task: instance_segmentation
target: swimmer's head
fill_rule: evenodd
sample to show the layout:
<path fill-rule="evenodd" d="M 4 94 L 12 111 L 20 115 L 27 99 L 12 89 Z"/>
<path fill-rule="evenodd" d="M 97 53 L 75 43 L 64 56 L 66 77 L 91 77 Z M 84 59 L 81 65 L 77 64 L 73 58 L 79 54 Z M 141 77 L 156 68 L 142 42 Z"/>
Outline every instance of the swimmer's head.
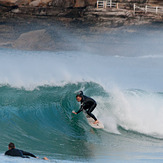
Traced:
<path fill-rule="evenodd" d="M 14 149 L 15 147 L 14 143 L 10 142 L 8 146 L 9 149 Z"/>
<path fill-rule="evenodd" d="M 76 95 L 76 100 L 79 102 L 81 102 L 82 98 L 82 96 L 80 95 Z"/>

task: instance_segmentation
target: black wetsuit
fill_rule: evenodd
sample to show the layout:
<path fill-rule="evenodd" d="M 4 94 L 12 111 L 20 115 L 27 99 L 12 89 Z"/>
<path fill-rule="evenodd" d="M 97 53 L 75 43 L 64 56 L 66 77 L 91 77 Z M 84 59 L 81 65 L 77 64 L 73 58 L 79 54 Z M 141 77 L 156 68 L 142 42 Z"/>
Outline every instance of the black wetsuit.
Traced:
<path fill-rule="evenodd" d="M 14 149 L 11 149 L 5 152 L 5 155 L 19 157 L 26 158 L 30 158 L 27 156 L 30 156 L 36 158 L 36 156 L 28 152 L 23 151 L 18 149 L 12 148 Z"/>
<path fill-rule="evenodd" d="M 86 110 L 86 113 L 96 121 L 97 119 L 91 112 L 94 110 L 97 105 L 96 101 L 93 99 L 84 95 L 83 94 L 81 102 L 81 106 L 78 112 L 77 113 L 77 114 L 81 112 L 82 111 L 84 110 L 82 109 Z"/>

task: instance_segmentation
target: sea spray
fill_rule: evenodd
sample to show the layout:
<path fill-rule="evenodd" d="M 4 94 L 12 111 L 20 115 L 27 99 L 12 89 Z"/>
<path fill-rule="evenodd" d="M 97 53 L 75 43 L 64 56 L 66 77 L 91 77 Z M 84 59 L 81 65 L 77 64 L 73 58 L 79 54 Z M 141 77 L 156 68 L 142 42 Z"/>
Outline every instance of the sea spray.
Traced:
<path fill-rule="evenodd" d="M 107 90 L 117 87 L 121 89 L 139 89 L 153 91 L 162 91 L 163 89 L 162 82 L 163 84 L 162 72 L 159 70 L 163 68 L 162 61 L 163 63 L 163 58 L 158 57 L 150 59 L 152 58 L 128 57 L 103 56 L 80 52 L 70 51 L 72 52 L 36 52 L 16 51 L 14 50 L 10 51 L 2 49 L 0 51 L 0 85 L 8 84 L 13 87 L 29 89 L 31 90 L 36 88 L 39 86 L 49 85 L 50 86 L 60 85 L 64 85 L 68 83 L 87 82 L 94 82 L 99 84 Z"/>
<path fill-rule="evenodd" d="M 108 116 L 112 116 L 114 120 L 114 123 L 116 123 L 117 127 L 120 126 L 127 130 L 134 131 L 148 135 L 152 135 L 151 136 L 163 138 L 163 134 L 162 129 L 163 125 L 162 119 L 163 107 L 163 103 L 162 98 L 163 98 L 162 94 L 158 93 L 152 93 L 140 90 L 133 90 L 121 91 L 117 89 L 113 92 L 110 93 L 109 106 L 110 111 L 110 115 Z"/>

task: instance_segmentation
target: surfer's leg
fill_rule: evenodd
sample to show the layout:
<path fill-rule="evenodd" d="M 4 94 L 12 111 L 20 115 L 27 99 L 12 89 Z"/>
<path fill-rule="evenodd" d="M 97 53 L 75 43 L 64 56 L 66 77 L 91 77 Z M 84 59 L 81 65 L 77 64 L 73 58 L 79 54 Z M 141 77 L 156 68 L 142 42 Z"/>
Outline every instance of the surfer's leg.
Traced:
<path fill-rule="evenodd" d="M 96 105 L 95 103 L 94 105 L 93 105 L 88 109 L 87 114 L 91 117 L 96 121 L 97 121 L 97 119 L 91 112 L 95 109 Z"/>
<path fill-rule="evenodd" d="M 91 117 L 96 121 L 97 121 L 97 119 L 91 112 L 87 111 L 87 114 Z"/>

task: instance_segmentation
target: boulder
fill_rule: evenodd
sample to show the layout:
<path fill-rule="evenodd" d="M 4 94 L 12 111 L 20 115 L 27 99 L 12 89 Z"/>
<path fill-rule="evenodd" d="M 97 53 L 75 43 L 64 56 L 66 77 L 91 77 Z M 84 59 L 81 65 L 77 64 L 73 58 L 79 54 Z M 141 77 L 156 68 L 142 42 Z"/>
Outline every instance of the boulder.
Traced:
<path fill-rule="evenodd" d="M 34 0 L 36 1 L 31 1 L 33 2 L 29 3 L 29 6 L 36 7 L 40 6 L 41 2 L 41 0 Z"/>
<path fill-rule="evenodd" d="M 21 11 L 18 7 L 17 9 L 14 9 L 10 12 L 17 14 L 21 13 Z"/>
<path fill-rule="evenodd" d="M 51 4 L 52 0 L 35 0 L 31 2 L 30 1 L 29 6 L 35 7 L 44 6 L 48 6 L 50 2 Z"/>
<path fill-rule="evenodd" d="M 31 31 L 26 33 L 21 34 L 19 38 L 12 43 L 12 47 L 17 49 L 30 50 L 48 50 L 55 49 L 55 44 L 53 40 L 46 30 L 44 29 L 40 30 Z"/>

